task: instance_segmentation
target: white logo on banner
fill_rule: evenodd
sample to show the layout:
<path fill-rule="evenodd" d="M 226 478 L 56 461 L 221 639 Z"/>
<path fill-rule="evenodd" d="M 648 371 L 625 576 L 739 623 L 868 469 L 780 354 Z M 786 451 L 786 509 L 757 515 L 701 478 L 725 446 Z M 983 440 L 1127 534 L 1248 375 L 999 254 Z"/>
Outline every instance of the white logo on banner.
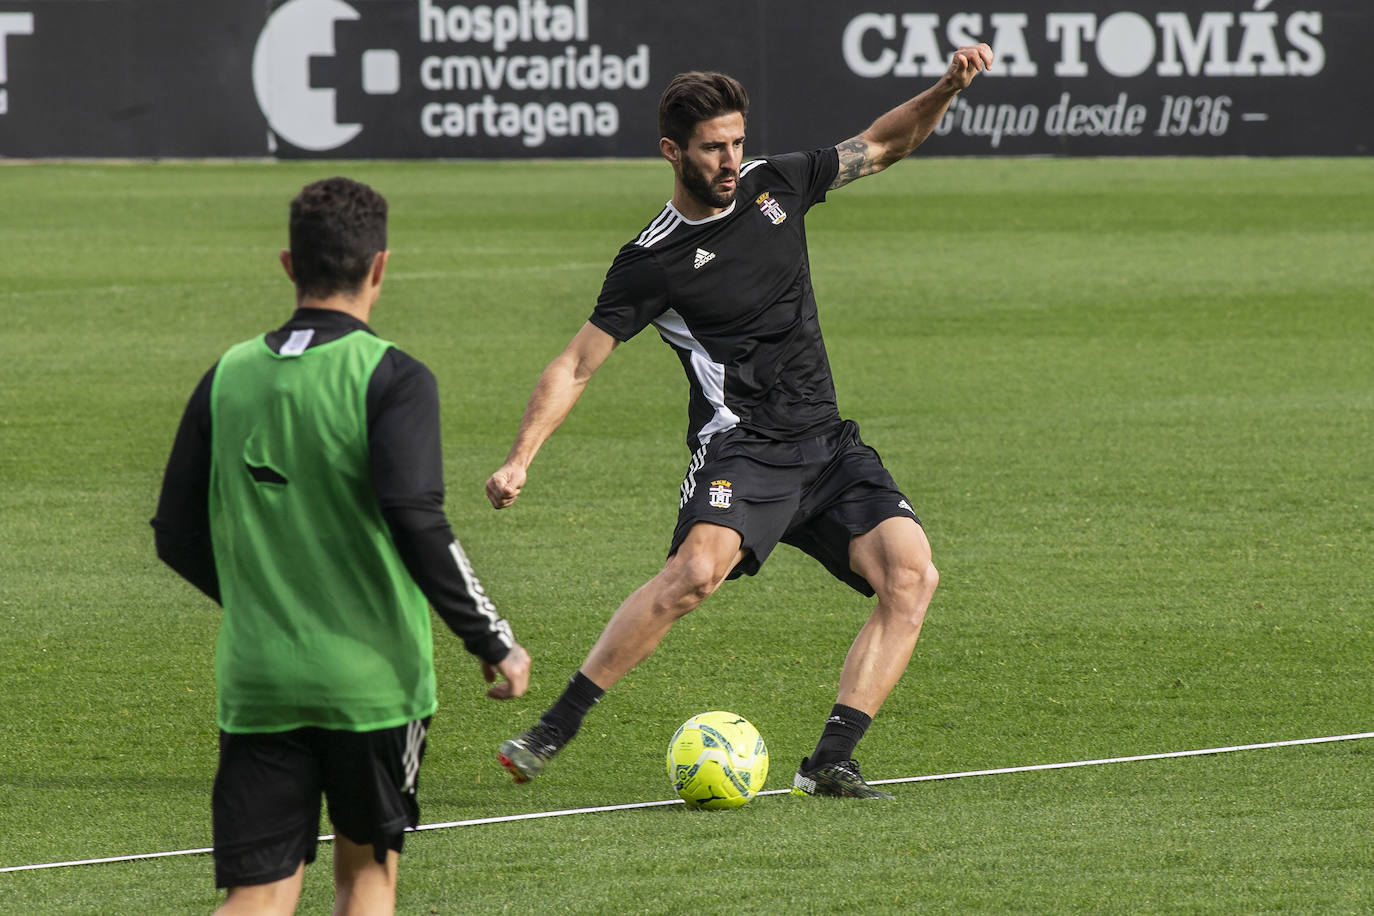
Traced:
<path fill-rule="evenodd" d="M 938 78 L 946 71 L 953 48 L 986 41 L 996 50 L 996 63 L 982 78 L 1036 78 L 1047 66 L 1058 79 L 1097 77 L 1134 78 L 1304 78 L 1319 75 L 1326 67 L 1322 11 L 1302 10 L 1283 13 L 1268 8 L 1274 0 L 1251 0 L 1250 8 L 1239 11 L 1157 12 L 1152 19 L 1128 9 L 1111 12 L 982 13 L 859 13 L 848 20 L 841 37 L 841 55 L 850 72 L 865 78 Z M 937 135 L 959 134 L 986 138 L 994 150 L 1007 138 L 1034 136 L 1069 137 L 1221 137 L 1231 129 L 1234 100 L 1222 83 L 1200 90 L 1189 87 L 1145 101 L 1113 86 L 1111 98 L 1076 99 L 1075 92 L 1061 90 L 1053 103 L 1016 105 L 956 98 L 936 129 Z M 1241 122 L 1268 122 L 1267 111 L 1236 111 Z M 1031 41 L 1043 37 L 1049 54 L 1038 59 L 1031 51 Z"/>
<path fill-rule="evenodd" d="M 489 137 L 518 139 L 527 148 L 541 147 L 551 138 L 616 136 L 620 126 L 620 110 L 613 101 L 595 98 L 605 92 L 642 91 L 650 81 L 650 47 L 639 43 L 631 53 L 610 53 L 592 39 L 588 0 L 552 4 L 537 0 L 489 6 L 443 5 L 442 0 L 418 0 L 420 43 L 427 45 L 448 45 L 458 53 L 429 53 L 420 61 L 418 80 L 431 98 L 420 109 L 420 130 L 429 138 Z"/>
<path fill-rule="evenodd" d="M 302 149 L 316 151 L 336 149 L 360 134 L 363 125 L 337 123 L 335 89 L 310 87 L 310 59 L 335 56 L 334 29 L 337 20 L 359 20 L 358 12 L 342 0 L 289 0 L 270 16 L 259 37 L 253 59 L 253 83 L 259 106 L 275 134 Z M 400 88 L 399 54 L 389 49 L 366 50 L 361 57 L 362 90 L 371 95 L 395 94 Z"/>
<path fill-rule="evenodd" d="M 643 90 L 650 82 L 650 47 L 642 42 L 624 53 L 613 53 L 594 41 L 590 23 L 590 0 L 522 0 L 506 4 L 446 5 L 445 0 L 410 0 L 418 22 L 419 60 L 410 61 L 411 46 L 405 41 L 410 93 L 419 93 L 418 131 L 430 139 L 477 137 L 515 140 L 528 149 L 542 146 L 551 139 L 569 137 L 614 137 L 620 130 L 620 111 L 616 102 L 603 96 Z M 358 21 L 362 14 L 343 0 L 288 0 L 270 15 L 259 37 L 253 59 L 253 81 L 258 103 L 274 135 L 304 150 L 327 151 L 345 145 L 365 129 L 363 124 L 339 123 L 336 89 L 311 87 L 312 60 L 336 57 L 335 26 L 340 21 Z M 395 95 L 401 91 L 402 53 L 389 48 L 363 51 L 361 63 L 362 91 L 370 95 Z M 337 92 L 350 93 L 356 86 L 339 85 Z"/>
<path fill-rule="evenodd" d="M 19 35 L 28 36 L 34 33 L 34 18 L 32 13 L 23 12 L 19 13 L 0 13 L 0 116 L 8 113 L 8 90 L 5 86 L 8 80 L 7 40 L 9 36 Z"/>
<path fill-rule="evenodd" d="M 1140 77 L 1153 67 L 1156 76 L 1261 77 L 1313 76 L 1325 69 L 1321 11 L 1291 11 L 1280 21 L 1280 12 L 1267 9 L 1273 0 L 1254 0 L 1252 9 L 1242 11 L 1158 12 L 1152 21 L 1137 12 L 1123 10 L 1104 15 L 1091 12 L 1049 12 L 1033 27 L 1030 13 L 1008 12 L 989 14 L 958 12 L 942 18 L 939 13 L 860 13 L 847 22 L 841 40 L 843 59 L 853 74 L 871 79 L 887 76 L 937 78 L 948 68 L 948 50 L 987 40 L 999 58 L 986 77 L 1036 77 L 1041 63 L 1031 58 L 1026 35 L 1038 32 L 1056 47 L 1053 74 L 1059 77 L 1090 77 L 1085 45 L 1104 71 L 1115 77 Z"/>

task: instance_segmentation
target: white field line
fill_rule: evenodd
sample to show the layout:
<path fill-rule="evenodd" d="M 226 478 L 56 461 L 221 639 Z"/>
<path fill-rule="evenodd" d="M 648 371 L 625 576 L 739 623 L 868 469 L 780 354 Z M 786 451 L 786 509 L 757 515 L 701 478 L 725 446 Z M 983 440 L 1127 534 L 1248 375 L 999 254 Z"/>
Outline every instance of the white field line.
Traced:
<path fill-rule="evenodd" d="M 1088 760 L 970 771 L 946 774 L 874 780 L 867 780 L 872 784 L 884 784 L 932 781 L 968 777 L 1073 768 L 1089 766 L 1229 753 L 1292 746 L 1357 740 L 1374 738 L 1374 731 L 1346 735 L 1270 742 L 1223 747 Z"/>
<path fill-rule="evenodd" d="M 869 780 L 874 785 L 946 780 L 969 777 L 1041 771 L 1101 765 L 1221 754 L 1284 747 L 1360 740 L 1374 738 L 1374 731 L 1352 734 L 1140 755 L 967 771 L 944 774 Z M 467 827 L 566 816 L 650 808 L 683 804 L 681 798 L 653 801 L 537 812 L 454 821 L 417 826 L 413 832 L 461 827 Z M 0 873 L 130 861 L 212 853 L 212 848 L 191 849 L 16 866 L 0 867 Z M 762 791 L 758 795 L 773 795 L 789 793 L 789 788 Z M 333 834 L 318 837 L 322 841 L 333 840 Z"/>

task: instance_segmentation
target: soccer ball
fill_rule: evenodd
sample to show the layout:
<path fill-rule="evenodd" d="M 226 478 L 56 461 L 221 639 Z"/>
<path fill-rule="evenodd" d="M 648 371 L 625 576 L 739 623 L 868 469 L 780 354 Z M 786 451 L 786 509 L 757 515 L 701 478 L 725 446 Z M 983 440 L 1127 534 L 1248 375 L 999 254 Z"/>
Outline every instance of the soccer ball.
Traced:
<path fill-rule="evenodd" d="M 693 716 L 680 726 L 671 738 L 666 757 L 668 778 L 676 791 L 690 807 L 713 809 L 735 808 L 748 802 L 762 789 L 767 775 L 769 760 L 766 745 L 756 728 L 746 719 L 730 712 L 712 711 Z"/>

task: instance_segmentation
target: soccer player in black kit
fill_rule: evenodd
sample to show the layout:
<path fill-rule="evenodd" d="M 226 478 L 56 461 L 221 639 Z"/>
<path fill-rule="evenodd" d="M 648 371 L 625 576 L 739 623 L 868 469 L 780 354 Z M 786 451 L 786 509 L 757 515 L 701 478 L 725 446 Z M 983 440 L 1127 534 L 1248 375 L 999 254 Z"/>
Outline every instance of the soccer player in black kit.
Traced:
<path fill-rule="evenodd" d="M 958 93 L 994 61 L 990 46 L 981 44 L 956 50 L 947 71 L 934 86 L 879 118 L 864 132 L 831 148 L 742 162 L 748 99 L 740 84 L 724 74 L 693 72 L 674 77 L 659 102 L 660 153 L 674 167 L 674 196 L 658 216 L 616 255 L 590 319 L 538 378 L 506 462 L 486 481 L 487 496 L 497 510 L 510 506 L 519 495 L 536 452 L 567 416 L 593 374 L 616 346 L 651 324 L 680 357 L 690 385 L 688 445 L 692 452 L 668 559 L 661 571 L 622 603 L 561 696 L 530 729 L 500 745 L 499 758 L 519 783 L 535 777 L 579 729 L 583 718 L 606 690 L 652 653 L 674 622 L 695 608 L 728 578 L 756 573 L 777 542 L 792 544 L 819 560 L 832 574 L 878 602 L 848 651 L 835 704 L 813 753 L 802 762 L 792 784 L 794 794 L 891 799 L 864 780 L 852 752 L 909 662 L 938 579 L 926 536 L 908 500 L 853 423 L 840 417 L 819 326 L 803 222 L 806 212 L 830 192 L 903 159 L 930 135 Z"/>

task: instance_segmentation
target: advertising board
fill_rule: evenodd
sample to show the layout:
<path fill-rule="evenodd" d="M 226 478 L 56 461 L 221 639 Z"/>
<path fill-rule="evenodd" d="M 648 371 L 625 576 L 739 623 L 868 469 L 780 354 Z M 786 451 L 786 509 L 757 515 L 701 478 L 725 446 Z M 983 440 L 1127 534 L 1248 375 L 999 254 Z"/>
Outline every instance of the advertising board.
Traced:
<path fill-rule="evenodd" d="M 1374 32 L 1374 10 L 1366 0 L 1115 0 L 1093 4 L 1009 0 L 839 3 L 792 0 L 701 1 L 688 7 L 616 0 L 515 0 L 499 4 L 442 0 L 288 0 L 253 4 L 220 0 L 0 0 L 0 157 L 55 157 L 493 158 L 654 156 L 657 95 L 674 73 L 691 69 L 721 69 L 741 79 L 751 93 L 750 147 L 760 153 L 832 144 L 862 130 L 875 117 L 936 82 L 955 47 L 985 40 L 996 52 L 997 64 L 954 103 L 926 150 L 948 155 L 1368 155 L 1374 147 L 1374 80 L 1361 76 Z"/>

